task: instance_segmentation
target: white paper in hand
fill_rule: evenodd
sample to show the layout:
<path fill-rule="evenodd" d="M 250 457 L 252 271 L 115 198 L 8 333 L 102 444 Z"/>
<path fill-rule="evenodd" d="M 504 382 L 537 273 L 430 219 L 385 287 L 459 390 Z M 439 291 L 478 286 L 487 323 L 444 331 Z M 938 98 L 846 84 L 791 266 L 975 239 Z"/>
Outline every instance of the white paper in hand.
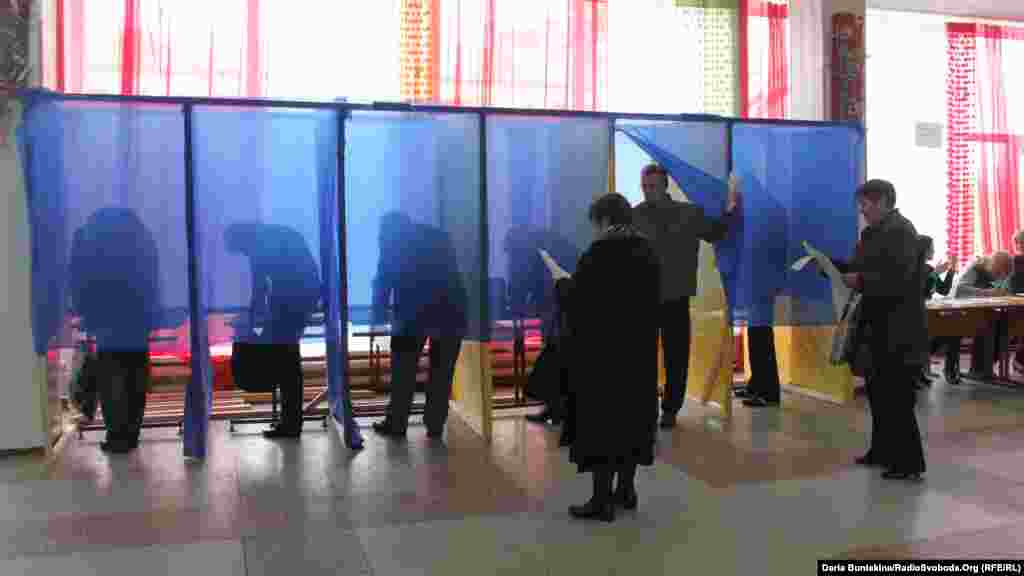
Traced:
<path fill-rule="evenodd" d="M 834 319 L 837 323 L 841 318 L 845 306 L 849 300 L 852 291 L 843 281 L 841 274 L 828 257 L 804 241 L 802 245 L 809 255 L 801 258 L 792 265 L 792 270 L 802 270 L 812 259 L 825 272 L 831 283 L 834 311 Z"/>
<path fill-rule="evenodd" d="M 557 264 L 545 250 L 539 248 L 540 255 L 545 265 L 546 265 L 555 281 L 572 277 L 568 273 Z"/>

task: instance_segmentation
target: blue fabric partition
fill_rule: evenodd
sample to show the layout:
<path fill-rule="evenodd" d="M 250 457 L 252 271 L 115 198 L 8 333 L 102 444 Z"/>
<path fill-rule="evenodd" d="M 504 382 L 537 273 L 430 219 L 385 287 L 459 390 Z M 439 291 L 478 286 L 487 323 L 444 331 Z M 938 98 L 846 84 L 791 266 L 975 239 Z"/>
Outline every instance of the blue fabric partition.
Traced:
<path fill-rule="evenodd" d="M 626 170 L 637 170 L 646 156 L 663 165 L 692 201 L 702 206 L 709 217 L 719 217 L 724 209 L 731 153 L 732 170 L 740 177 L 742 197 L 739 220 L 726 239 L 714 246 L 730 307 L 732 322 L 754 326 L 773 325 L 823 325 L 835 322 L 828 282 L 811 268 L 796 273 L 789 268 L 796 259 L 806 254 L 801 243 L 805 241 L 837 258 L 849 257 L 856 239 L 856 212 L 852 194 L 863 175 L 863 141 L 857 128 L 840 125 L 801 126 L 783 123 L 739 123 L 712 120 L 704 122 L 619 123 L 618 129 L 645 154 L 625 153 Z M 629 173 L 617 177 L 618 182 L 639 182 Z M 780 296 L 787 297 L 788 305 L 778 306 Z"/>
<path fill-rule="evenodd" d="M 353 112 L 346 122 L 345 147 L 345 202 L 350 354 L 366 355 L 371 331 L 376 333 L 375 345 L 387 343 L 387 337 L 397 324 L 425 336 L 461 335 L 480 342 L 486 338 L 483 284 L 480 153 L 480 120 L 478 114 L 444 114 L 372 112 Z M 383 300 L 382 286 L 394 288 L 387 301 Z"/>
<path fill-rule="evenodd" d="M 353 447 L 362 443 L 347 400 L 346 371 L 339 364 L 341 346 L 338 273 L 337 194 L 337 157 L 338 113 L 332 110 L 253 109 L 222 107 L 196 107 L 193 113 L 193 155 L 196 196 L 196 234 L 199 260 L 200 298 L 205 315 L 206 341 L 215 356 L 226 357 L 234 340 L 292 344 L 299 338 L 304 359 L 326 359 L 328 366 L 328 395 L 332 414 L 346 426 L 346 442 Z M 251 270 L 255 267 L 269 272 L 270 286 L 252 286 Z M 265 293 L 269 291 L 283 304 L 276 310 L 263 309 Z"/>
<path fill-rule="evenodd" d="M 833 258 L 846 260 L 852 255 L 857 237 L 857 214 L 854 192 L 863 179 L 863 136 L 859 129 L 846 125 L 801 126 L 765 123 L 735 123 L 732 129 L 733 169 L 742 180 L 744 192 L 742 254 L 736 280 L 737 298 L 737 318 L 753 325 L 827 325 L 835 322 L 830 286 L 814 265 L 797 272 L 791 269 L 792 262 L 807 254 L 802 245 L 805 241 Z M 787 297 L 788 306 L 774 306 L 777 296 Z"/>
<path fill-rule="evenodd" d="M 617 167 L 617 180 L 629 189 L 639 188 L 640 171 L 648 161 L 653 160 L 665 168 L 690 201 L 702 206 L 708 218 L 719 218 L 723 215 L 727 194 L 727 183 L 730 169 L 728 123 L 723 120 L 710 119 L 705 121 L 653 122 L 621 121 L 617 124 L 617 144 L 623 148 L 623 156 L 630 164 Z M 737 311 L 745 310 L 743 295 L 737 288 L 737 268 L 742 256 L 741 244 L 743 223 L 740 218 L 736 226 L 730 230 L 727 238 L 715 245 L 716 259 L 729 305 L 729 313 L 734 322 Z M 637 191 L 628 196 L 634 204 L 643 200 L 642 194 Z M 635 148 L 639 148 L 644 155 L 636 154 Z"/>
<path fill-rule="evenodd" d="M 173 329 L 188 328 L 189 316 L 185 170 L 184 117 L 180 105 L 69 103 L 44 93 L 32 93 L 25 99 L 26 110 L 19 133 L 25 167 L 32 245 L 32 305 L 36 353 L 44 354 L 52 347 L 71 345 L 69 325 L 75 317 L 99 350 L 142 351 L 187 359 L 191 351 L 176 344 Z M 196 444 L 186 444 L 186 455 L 201 455 L 203 449 Z M 186 434 L 195 430 L 186 422 Z"/>
<path fill-rule="evenodd" d="M 542 247 L 565 269 L 572 273 L 579 257 L 593 239 L 587 215 L 589 207 L 595 198 L 607 192 L 607 186 L 611 129 L 609 120 L 588 118 L 522 117 L 493 115 L 487 118 L 487 188 L 489 247 L 489 296 L 492 320 L 540 318 L 542 334 L 555 329 L 552 279 L 538 252 Z M 490 337 L 495 340 L 511 338 L 514 334 L 495 323 Z"/>

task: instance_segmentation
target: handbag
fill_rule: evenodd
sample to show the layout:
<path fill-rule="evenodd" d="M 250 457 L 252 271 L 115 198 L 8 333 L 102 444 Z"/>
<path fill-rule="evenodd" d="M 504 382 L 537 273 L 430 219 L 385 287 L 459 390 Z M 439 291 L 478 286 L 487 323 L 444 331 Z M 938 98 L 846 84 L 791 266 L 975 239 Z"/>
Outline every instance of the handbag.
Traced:
<path fill-rule="evenodd" d="M 271 392 L 276 388 L 275 368 L 275 358 L 277 354 L 277 347 L 273 344 L 254 342 L 237 341 L 232 344 L 231 365 L 232 376 L 236 386 L 243 391 L 257 393 Z"/>

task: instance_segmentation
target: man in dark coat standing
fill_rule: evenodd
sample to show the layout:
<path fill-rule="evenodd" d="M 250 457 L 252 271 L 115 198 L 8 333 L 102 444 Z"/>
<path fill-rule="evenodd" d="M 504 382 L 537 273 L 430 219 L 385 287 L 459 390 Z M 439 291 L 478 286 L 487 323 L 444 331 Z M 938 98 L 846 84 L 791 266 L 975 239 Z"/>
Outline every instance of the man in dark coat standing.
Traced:
<path fill-rule="evenodd" d="M 885 467 L 884 478 L 919 480 L 926 469 L 921 437 L 915 414 L 916 382 L 928 357 L 928 339 L 925 302 L 922 297 L 926 282 L 923 254 L 914 225 L 895 208 L 896 194 L 891 182 L 871 179 L 856 192 L 859 208 L 869 226 L 862 232 L 860 249 L 843 276 L 844 283 L 863 294 L 861 317 L 870 333 L 871 365 L 868 394 L 873 417 L 872 449 L 857 462 L 864 465 Z"/>

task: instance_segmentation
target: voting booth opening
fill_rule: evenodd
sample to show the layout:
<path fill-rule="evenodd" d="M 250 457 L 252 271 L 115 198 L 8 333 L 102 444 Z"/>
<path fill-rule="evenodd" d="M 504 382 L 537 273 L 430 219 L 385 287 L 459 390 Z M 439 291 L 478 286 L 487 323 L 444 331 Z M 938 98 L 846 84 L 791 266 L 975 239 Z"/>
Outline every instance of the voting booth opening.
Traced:
<path fill-rule="evenodd" d="M 668 171 L 673 196 L 699 205 L 710 219 L 723 215 L 730 173 L 739 176 L 741 199 L 736 222 L 723 240 L 699 247 L 697 293 L 691 301 L 692 333 L 689 394 L 729 414 L 735 350 L 734 327 L 775 326 L 782 382 L 841 399 L 851 379 L 845 367 L 830 365 L 831 332 L 837 323 L 832 285 L 817 265 L 793 266 L 810 248 L 843 260 L 852 253 L 858 231 L 854 191 L 863 178 L 863 132 L 850 124 L 745 121 L 707 116 L 580 113 L 400 105 L 67 95 L 36 91 L 25 93 L 20 138 L 32 241 L 32 312 L 36 353 L 66 397 L 81 393 L 103 365 L 94 358 L 135 358 L 146 379 L 143 426 L 180 426 L 186 456 L 204 457 L 209 421 L 262 422 L 278 418 L 276 380 L 289 377 L 282 369 L 244 370 L 230 361 L 243 348 L 296 345 L 301 359 L 304 418 L 337 423 L 350 448 L 363 444 L 355 417 L 382 415 L 393 377 L 414 375 L 421 390 L 436 383 L 438 369 L 452 373 L 451 408 L 458 417 L 489 439 L 494 410 L 533 402 L 526 383 L 538 357 L 559 329 L 551 275 L 540 250 L 570 274 L 593 238 L 586 211 L 595 199 L 612 190 L 639 204 L 641 168 L 655 161 Z M 111 407 L 101 401 L 90 426 L 101 429 Z M 415 350 L 398 361 L 395 348 Z"/>

